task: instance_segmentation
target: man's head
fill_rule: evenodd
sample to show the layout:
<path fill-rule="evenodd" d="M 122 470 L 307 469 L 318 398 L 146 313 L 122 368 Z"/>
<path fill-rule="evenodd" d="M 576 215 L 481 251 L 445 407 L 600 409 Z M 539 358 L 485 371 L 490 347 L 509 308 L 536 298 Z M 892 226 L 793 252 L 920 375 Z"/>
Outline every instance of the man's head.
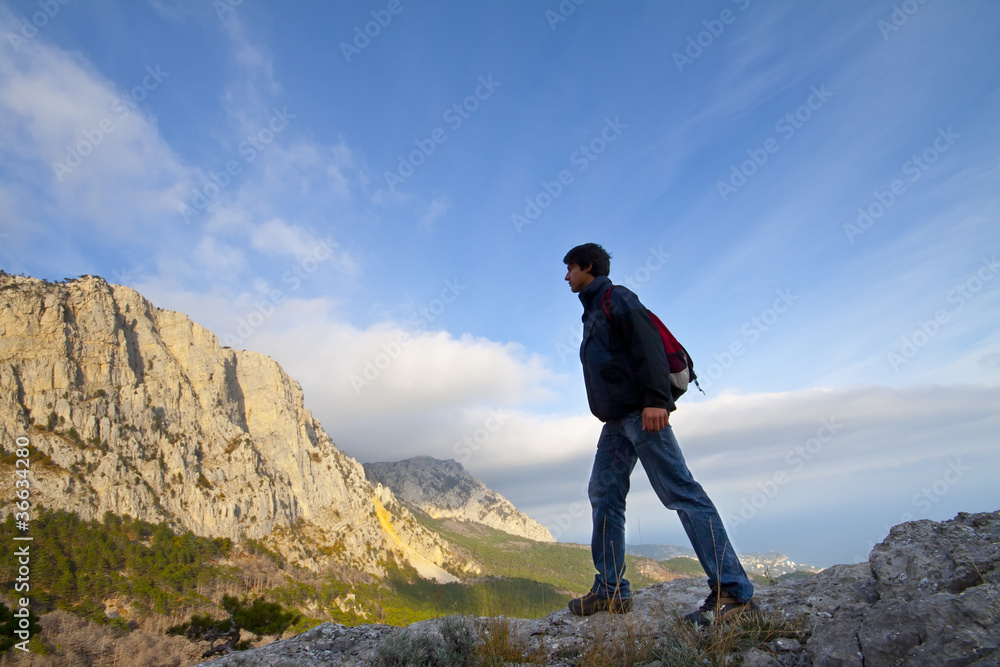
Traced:
<path fill-rule="evenodd" d="M 610 274 L 610 256 L 604 248 L 597 244 L 587 243 L 573 248 L 566 255 L 563 260 L 568 270 L 565 278 L 569 283 L 573 292 L 580 292 L 592 282 L 595 277 Z"/>

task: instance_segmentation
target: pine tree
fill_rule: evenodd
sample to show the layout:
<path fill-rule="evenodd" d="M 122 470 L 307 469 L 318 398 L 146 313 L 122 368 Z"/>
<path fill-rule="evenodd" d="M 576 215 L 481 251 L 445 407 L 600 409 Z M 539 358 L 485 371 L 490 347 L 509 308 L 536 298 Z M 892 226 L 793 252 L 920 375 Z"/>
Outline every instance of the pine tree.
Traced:
<path fill-rule="evenodd" d="M 299 614 L 285 609 L 278 603 L 267 602 L 263 597 L 254 598 L 251 603 L 247 598 L 238 599 L 234 596 L 224 595 L 221 605 L 228 615 L 228 619 L 215 620 L 206 614 L 193 614 L 190 620 L 182 624 L 168 628 L 167 634 L 184 636 L 193 641 L 210 641 L 210 646 L 201 657 L 230 653 L 235 650 L 244 650 L 250 647 L 250 640 L 240 641 L 241 631 L 244 630 L 254 636 L 271 635 L 280 635 L 300 618 Z M 216 644 L 218 640 L 223 640 L 221 644 Z"/>

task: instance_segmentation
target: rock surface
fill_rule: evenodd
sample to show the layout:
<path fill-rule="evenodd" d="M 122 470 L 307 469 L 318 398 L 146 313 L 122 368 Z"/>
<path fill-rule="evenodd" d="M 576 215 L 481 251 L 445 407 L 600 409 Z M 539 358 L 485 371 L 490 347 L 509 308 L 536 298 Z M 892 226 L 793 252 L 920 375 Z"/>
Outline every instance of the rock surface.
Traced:
<path fill-rule="evenodd" d="M 220 347 L 216 336 L 182 314 L 157 308 L 135 291 L 91 276 L 58 284 L 0 273 L 0 444 L 9 458 L 19 438 L 28 438 L 32 451 L 32 505 L 75 512 L 85 519 L 101 518 L 105 512 L 126 515 L 204 536 L 257 539 L 313 570 L 332 560 L 371 574 L 381 574 L 388 553 L 407 560 L 396 539 L 434 565 L 454 573 L 477 572 L 477 565 L 417 522 L 387 489 L 369 483 L 360 463 L 340 451 L 305 407 L 301 388 L 269 356 Z M 12 511 L 14 474 L 0 475 L 0 515 Z M 6 458 L 0 466 L 13 467 Z"/>
<path fill-rule="evenodd" d="M 433 518 L 450 518 L 478 523 L 515 535 L 538 541 L 555 542 L 554 538 L 546 527 L 516 509 L 512 503 L 500 494 L 490 489 L 480 480 L 470 475 L 461 464 L 453 460 L 440 460 L 425 455 L 397 462 L 366 463 L 363 467 L 370 480 L 391 489 L 397 498 L 424 512 Z"/>
<path fill-rule="evenodd" d="M 756 598 L 771 619 L 788 621 L 794 631 L 744 653 L 744 665 L 887 666 L 1000 665 L 1000 516 L 999 512 L 960 515 L 947 522 L 917 521 L 896 526 L 885 540 L 874 548 L 867 563 L 834 566 L 809 578 L 758 588 Z M 683 579 L 644 588 L 635 594 L 632 614 L 610 617 L 605 611 L 586 618 L 576 617 L 563 608 L 537 620 L 505 619 L 476 619 L 476 623 L 485 629 L 503 622 L 524 642 L 526 653 L 543 658 L 532 664 L 572 665 L 579 656 L 613 634 L 623 644 L 645 633 L 659 645 L 669 646 L 669 638 L 678 632 L 676 616 L 700 605 L 708 590 L 704 579 Z M 380 644 L 400 633 L 438 633 L 442 621 L 425 621 L 403 629 L 372 625 L 350 628 L 326 622 L 301 635 L 257 649 L 203 663 L 215 667 L 245 666 L 370 665 Z"/>

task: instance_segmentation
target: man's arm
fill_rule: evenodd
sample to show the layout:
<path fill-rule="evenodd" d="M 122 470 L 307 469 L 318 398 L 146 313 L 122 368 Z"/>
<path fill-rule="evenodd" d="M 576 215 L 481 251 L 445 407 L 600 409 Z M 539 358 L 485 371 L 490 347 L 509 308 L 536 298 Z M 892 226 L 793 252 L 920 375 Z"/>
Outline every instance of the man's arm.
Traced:
<path fill-rule="evenodd" d="M 626 303 L 624 298 L 614 305 L 625 315 L 621 319 L 621 332 L 627 342 L 627 348 L 632 360 L 637 381 L 642 389 L 643 413 L 643 428 L 648 431 L 656 431 L 666 427 L 669 423 L 669 412 L 675 409 L 669 378 L 669 366 L 661 337 L 647 311 L 634 295 Z"/>

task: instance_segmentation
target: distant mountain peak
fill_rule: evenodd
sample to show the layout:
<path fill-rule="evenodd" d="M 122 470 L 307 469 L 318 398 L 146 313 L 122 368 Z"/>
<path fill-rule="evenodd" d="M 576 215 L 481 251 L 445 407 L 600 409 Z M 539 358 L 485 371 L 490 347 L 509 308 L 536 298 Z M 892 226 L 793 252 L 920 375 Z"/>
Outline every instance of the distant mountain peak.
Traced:
<path fill-rule="evenodd" d="M 397 498 L 434 518 L 452 518 L 482 524 L 518 536 L 537 541 L 555 541 L 546 527 L 516 509 L 510 501 L 468 473 L 462 464 L 452 459 L 443 460 L 424 455 L 396 462 L 380 462 L 363 464 L 368 479 L 391 489 Z"/>

